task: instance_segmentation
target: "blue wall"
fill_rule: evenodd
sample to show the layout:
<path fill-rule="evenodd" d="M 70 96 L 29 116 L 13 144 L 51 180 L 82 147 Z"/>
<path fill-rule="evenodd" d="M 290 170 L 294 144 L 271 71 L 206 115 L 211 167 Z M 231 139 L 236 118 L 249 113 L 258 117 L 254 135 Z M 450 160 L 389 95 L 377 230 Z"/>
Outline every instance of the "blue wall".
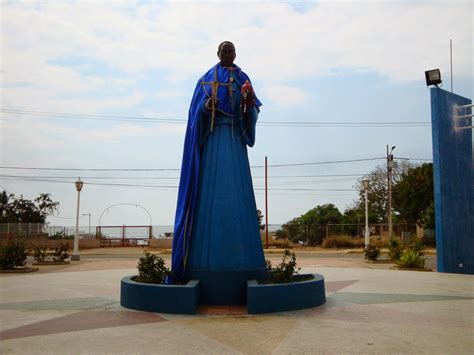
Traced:
<path fill-rule="evenodd" d="M 456 123 L 454 119 L 455 105 L 459 106 L 471 104 L 471 100 L 446 91 L 439 88 L 432 88 L 431 94 L 432 135 L 433 139 L 434 179 L 437 256 L 437 268 L 439 272 L 474 274 L 474 197 L 473 193 L 474 187 L 472 129 L 455 130 Z M 472 125 L 472 119 L 467 119 L 457 124 L 463 125 Z M 463 113 L 471 113 L 471 109 L 469 109 Z"/>

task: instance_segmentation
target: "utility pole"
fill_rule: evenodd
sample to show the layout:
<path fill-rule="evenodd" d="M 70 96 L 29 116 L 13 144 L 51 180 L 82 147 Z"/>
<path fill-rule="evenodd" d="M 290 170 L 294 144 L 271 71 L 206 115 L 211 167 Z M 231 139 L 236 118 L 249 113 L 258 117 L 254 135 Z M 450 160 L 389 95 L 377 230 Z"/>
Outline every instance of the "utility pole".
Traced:
<path fill-rule="evenodd" d="M 370 242 L 370 234 L 368 222 L 368 198 L 369 180 L 365 179 L 361 182 L 363 183 L 365 199 L 365 230 L 364 239 L 365 248 L 366 250 L 369 246 Z"/>
<path fill-rule="evenodd" d="M 267 156 L 265 156 L 265 221 L 265 239 L 266 241 L 265 246 L 268 250 L 269 245 L 268 236 L 268 197 L 267 178 Z"/>
<path fill-rule="evenodd" d="M 387 201 L 388 225 L 388 235 L 390 239 L 392 236 L 392 197 L 392 176 L 394 164 L 393 160 L 393 156 L 392 152 L 397 147 L 393 146 L 392 146 L 390 152 L 389 149 L 389 145 L 387 145 L 387 169 L 388 191 Z"/>

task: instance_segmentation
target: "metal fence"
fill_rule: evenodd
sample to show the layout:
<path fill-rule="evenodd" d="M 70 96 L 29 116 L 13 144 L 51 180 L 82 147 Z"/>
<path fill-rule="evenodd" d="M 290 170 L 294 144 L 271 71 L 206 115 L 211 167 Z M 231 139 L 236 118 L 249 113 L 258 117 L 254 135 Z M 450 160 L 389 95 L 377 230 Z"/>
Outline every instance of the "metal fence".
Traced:
<path fill-rule="evenodd" d="M 138 239 L 149 238 L 172 238 L 173 234 L 173 226 L 125 226 L 127 225 L 109 227 L 105 226 L 96 226 L 79 226 L 79 235 L 80 239 L 94 239 L 100 237 L 97 233 L 97 228 L 103 228 L 102 238 L 120 238 L 125 235 L 128 238 L 134 238 Z M 74 237 L 75 233 L 75 226 L 52 226 L 47 224 L 35 223 L 0 223 L 0 236 L 44 237 L 59 239 L 69 239 Z"/>
<path fill-rule="evenodd" d="M 317 245 L 321 244 L 323 240 L 332 237 L 340 237 L 344 236 L 354 238 L 363 238 L 365 233 L 365 225 L 361 224 L 311 224 L 305 225 L 299 224 L 297 225 L 286 225 L 271 233 L 273 238 L 287 239 L 293 241 L 300 241 L 310 245 Z M 411 238 L 415 236 L 419 237 L 423 236 L 423 228 L 414 223 L 401 223 L 399 224 L 392 224 L 392 235 L 398 237 L 402 240 Z M 369 231 L 372 238 L 388 239 L 389 225 L 385 223 L 369 224 Z"/>

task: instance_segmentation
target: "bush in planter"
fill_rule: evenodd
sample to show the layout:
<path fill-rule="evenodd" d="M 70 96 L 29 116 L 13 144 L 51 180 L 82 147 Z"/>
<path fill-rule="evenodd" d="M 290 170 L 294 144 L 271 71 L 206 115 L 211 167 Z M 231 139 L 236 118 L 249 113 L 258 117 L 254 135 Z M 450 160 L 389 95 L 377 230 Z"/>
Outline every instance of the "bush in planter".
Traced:
<path fill-rule="evenodd" d="M 370 245 L 366 248 L 364 248 L 364 252 L 365 258 L 372 261 L 376 261 L 379 257 L 381 253 L 381 249 L 375 246 Z"/>
<path fill-rule="evenodd" d="M 57 247 L 56 247 L 52 255 L 53 255 L 53 261 L 58 262 L 62 262 L 69 257 L 69 247 L 68 243 L 62 243 Z"/>
<path fill-rule="evenodd" d="M 409 248 L 408 248 L 404 250 L 403 251 L 398 262 L 397 260 L 397 265 L 398 267 L 407 268 L 422 268 L 424 267 L 426 258 L 423 257 L 417 250 Z"/>
<path fill-rule="evenodd" d="M 294 276 L 301 269 L 297 267 L 295 254 L 289 251 L 290 250 L 285 250 L 282 260 L 279 265 L 273 267 L 270 261 L 266 259 L 266 266 L 268 270 L 268 283 L 290 283 L 295 281 Z"/>
<path fill-rule="evenodd" d="M 411 242 L 406 247 L 406 249 L 410 249 L 415 251 L 418 252 L 420 256 L 424 256 L 425 247 L 421 239 L 417 238 L 413 238 Z"/>
<path fill-rule="evenodd" d="M 45 262 L 47 258 L 48 254 L 47 253 L 47 248 L 39 246 L 33 246 L 33 256 L 35 261 L 38 262 Z"/>
<path fill-rule="evenodd" d="M 0 269 L 12 269 L 16 267 L 20 267 L 25 265 L 27 256 L 26 244 L 24 242 L 17 239 L 10 239 L 6 245 L 0 247 Z"/>
<path fill-rule="evenodd" d="M 403 246 L 401 245 L 399 240 L 395 237 L 391 237 L 393 238 L 390 238 L 389 243 L 388 249 L 389 249 L 388 255 L 391 260 L 395 262 L 399 260 L 403 250 Z"/>
<path fill-rule="evenodd" d="M 139 275 L 132 280 L 145 283 L 163 283 L 167 278 L 172 276 L 172 272 L 165 266 L 165 262 L 162 258 L 158 256 L 145 251 L 144 255 L 139 259 L 138 267 Z"/>

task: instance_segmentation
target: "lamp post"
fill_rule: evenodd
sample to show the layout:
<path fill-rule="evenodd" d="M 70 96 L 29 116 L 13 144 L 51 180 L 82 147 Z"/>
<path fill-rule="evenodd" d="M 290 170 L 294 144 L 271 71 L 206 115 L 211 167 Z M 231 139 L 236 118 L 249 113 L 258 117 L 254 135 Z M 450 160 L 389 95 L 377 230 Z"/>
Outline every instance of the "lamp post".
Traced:
<path fill-rule="evenodd" d="M 365 248 L 367 249 L 370 243 L 370 234 L 368 222 L 368 196 L 369 180 L 362 180 L 365 193 Z"/>
<path fill-rule="evenodd" d="M 396 146 L 392 146 L 389 152 L 389 147 L 387 144 L 387 168 L 388 190 L 388 202 L 387 206 L 388 212 L 388 234 L 390 239 L 392 236 L 392 181 L 392 177 L 394 165 L 394 160 L 393 162 L 394 157 L 392 153 Z"/>
<path fill-rule="evenodd" d="M 82 216 L 88 216 L 88 233 L 89 237 L 91 233 L 91 222 L 90 224 L 91 218 L 91 213 L 83 213 Z"/>
<path fill-rule="evenodd" d="M 80 176 L 76 182 L 75 181 L 75 186 L 78 193 L 77 198 L 77 204 L 76 223 L 76 227 L 74 241 L 74 247 L 73 254 L 71 257 L 71 261 L 80 261 L 79 248 L 79 221 L 80 199 L 80 193 L 82 189 L 84 183 L 80 180 Z"/>

